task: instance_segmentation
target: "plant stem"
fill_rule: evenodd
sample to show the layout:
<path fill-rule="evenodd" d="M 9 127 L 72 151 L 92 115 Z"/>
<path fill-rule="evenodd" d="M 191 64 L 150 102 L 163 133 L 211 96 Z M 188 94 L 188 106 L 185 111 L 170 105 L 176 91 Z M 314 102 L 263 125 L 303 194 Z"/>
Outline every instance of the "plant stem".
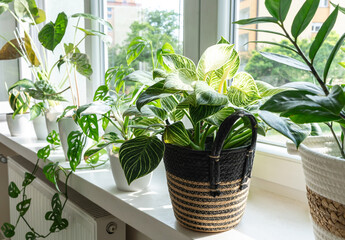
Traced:
<path fill-rule="evenodd" d="M 334 131 L 333 128 L 332 124 L 328 123 L 325 123 L 330 129 L 331 132 L 340 150 L 342 157 L 345 158 L 345 154 L 339 141 L 339 140 Z"/>
<path fill-rule="evenodd" d="M 291 36 L 289 35 L 284 26 L 282 22 L 281 24 L 278 24 L 282 29 L 289 40 L 294 46 L 298 52 L 298 53 L 302 58 L 306 64 L 307 64 L 311 71 L 314 77 L 315 77 L 319 84 L 322 88 L 326 96 L 330 93 L 329 92 L 326 85 L 317 72 L 317 71 L 314 67 L 312 62 L 308 60 L 300 48 L 297 43 L 297 39 L 293 40 Z"/>
<path fill-rule="evenodd" d="M 194 143 L 199 146 L 200 142 L 200 120 L 199 122 L 195 124 L 194 129 Z"/>
<path fill-rule="evenodd" d="M 152 62 L 153 70 L 155 69 L 154 58 L 153 48 L 152 41 L 148 42 L 150 43 L 151 53 L 151 58 Z"/>

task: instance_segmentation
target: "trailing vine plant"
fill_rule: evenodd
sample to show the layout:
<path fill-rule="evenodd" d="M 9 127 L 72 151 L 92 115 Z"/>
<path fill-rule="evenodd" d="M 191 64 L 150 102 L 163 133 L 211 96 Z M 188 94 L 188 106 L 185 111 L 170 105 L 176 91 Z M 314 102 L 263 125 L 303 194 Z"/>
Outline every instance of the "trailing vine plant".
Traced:
<path fill-rule="evenodd" d="M 59 136 L 54 130 L 48 135 L 47 139 L 48 145 L 38 150 L 36 164 L 31 172 L 25 172 L 24 179 L 20 188 L 13 182 L 9 183 L 8 192 L 10 198 L 16 199 L 18 198 L 22 200 L 15 206 L 19 214 L 14 224 L 9 223 L 7 222 L 2 225 L 1 229 L 3 232 L 5 237 L 10 238 L 15 235 L 15 231 L 20 221 L 23 221 L 29 229 L 25 236 L 25 240 L 32 240 L 40 238 L 46 238 L 52 234 L 58 232 L 67 228 L 69 224 L 68 220 L 63 217 L 63 211 L 69 198 L 68 197 L 68 182 L 71 175 L 77 168 L 81 161 L 81 157 L 85 142 L 86 137 L 81 131 L 74 131 L 69 134 L 68 139 L 68 157 L 70 165 L 70 168 L 64 168 L 58 162 L 48 161 L 51 152 L 61 145 Z M 39 164 L 42 159 L 46 163 L 42 170 L 46 178 L 55 185 L 56 193 L 52 196 L 51 203 L 51 210 L 45 213 L 44 219 L 52 223 L 47 233 L 41 233 L 36 230 L 25 216 L 29 209 L 33 200 L 30 196 L 27 195 L 27 188 L 36 178 L 36 174 L 39 169 Z M 60 173 L 62 173 L 64 177 L 64 186 L 62 190 L 58 185 Z M 87 166 L 81 168 L 94 168 L 105 164 L 105 160 L 99 164 L 95 165 L 90 164 Z M 61 201 L 61 195 L 65 199 Z"/>

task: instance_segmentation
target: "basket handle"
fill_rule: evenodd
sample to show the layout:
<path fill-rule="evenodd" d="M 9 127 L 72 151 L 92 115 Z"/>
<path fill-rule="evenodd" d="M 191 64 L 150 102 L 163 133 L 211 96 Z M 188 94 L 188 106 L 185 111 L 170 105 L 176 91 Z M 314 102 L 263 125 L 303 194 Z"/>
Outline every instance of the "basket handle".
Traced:
<path fill-rule="evenodd" d="M 227 117 L 220 126 L 214 142 L 211 151 L 211 155 L 209 156 L 210 160 L 210 176 L 211 196 L 219 196 L 220 192 L 218 188 L 220 181 L 220 163 L 219 163 L 221 151 L 223 147 L 226 138 L 231 129 L 234 124 L 238 119 L 243 117 L 247 117 L 250 121 L 252 132 L 251 144 L 248 148 L 247 153 L 245 165 L 243 172 L 242 182 L 241 185 L 241 190 L 245 187 L 244 183 L 246 182 L 247 178 L 250 174 L 253 162 L 252 158 L 255 149 L 257 137 L 257 121 L 253 115 L 245 111 L 239 110 Z"/>

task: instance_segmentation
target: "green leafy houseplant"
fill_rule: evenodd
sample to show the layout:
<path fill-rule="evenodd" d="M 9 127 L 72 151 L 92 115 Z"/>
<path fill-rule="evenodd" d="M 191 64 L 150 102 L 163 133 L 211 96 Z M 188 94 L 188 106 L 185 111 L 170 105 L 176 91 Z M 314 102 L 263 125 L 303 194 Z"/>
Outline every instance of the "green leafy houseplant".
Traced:
<path fill-rule="evenodd" d="M 44 106 L 54 106 L 60 101 L 65 101 L 61 94 L 70 89 L 74 105 L 80 105 L 79 92 L 78 88 L 77 73 L 88 78 L 92 75 L 92 69 L 87 54 L 81 53 L 78 47 L 87 36 L 98 36 L 107 41 L 105 33 L 79 27 L 79 23 L 82 18 L 92 20 L 111 28 L 110 24 L 102 19 L 89 14 L 81 13 L 74 14 L 69 17 L 63 12 L 59 13 L 54 22 L 50 21 L 42 27 L 39 26 L 46 21 L 46 16 L 44 11 L 38 8 L 35 1 L 23 0 L 12 0 L 1 3 L 1 9 L 0 13 L 9 12 L 13 17 L 24 32 L 24 36 L 22 38 L 18 28 L 15 32 L 15 38 L 11 40 L 6 39 L 0 35 L 7 43 L 0 49 L 0 60 L 16 59 L 22 57 L 30 68 L 35 80 L 22 79 L 9 88 L 20 87 L 36 100 L 45 101 L 44 105 L 40 103 L 33 106 L 31 110 L 33 113 L 31 117 L 34 118 L 40 114 Z M 67 43 L 61 44 L 68 26 L 69 18 L 77 19 L 77 23 L 75 27 L 74 40 L 72 43 Z M 59 58 L 56 62 L 49 66 L 46 54 L 46 50 L 54 51 L 57 47 L 61 47 L 64 53 Z M 61 69 L 65 65 L 65 72 L 64 76 L 55 87 L 52 80 L 52 73 L 55 68 Z M 85 34 L 81 39 L 77 40 L 77 31 L 81 31 Z M 41 44 L 37 44 L 32 40 L 37 37 Z M 31 30 L 35 30 L 32 32 L 38 32 L 37 36 L 30 35 Z M 13 11 L 9 4 L 13 1 Z M 68 80 L 68 87 L 65 86 Z"/>
<path fill-rule="evenodd" d="M 296 144 L 287 143 L 288 153 L 300 155 L 306 180 L 308 201 L 313 224 L 314 234 L 317 239 L 345 239 L 344 225 L 342 218 L 338 218 L 343 212 L 345 204 L 345 198 L 343 189 L 345 176 L 344 171 L 344 162 L 345 154 L 344 150 L 345 114 L 344 110 L 345 102 L 344 84 L 342 79 L 332 79 L 328 77 L 334 60 L 345 39 L 345 33 L 340 37 L 330 52 L 321 75 L 315 68 L 317 55 L 336 22 L 338 14 L 345 13 L 345 9 L 333 3 L 334 9 L 327 18 L 312 41 L 308 52 L 303 52 L 298 41 L 299 37 L 312 20 L 316 13 L 320 2 L 319 0 L 306 0 L 294 18 L 290 32 L 285 25 L 285 19 L 289 11 L 292 0 L 266 0 L 265 5 L 271 16 L 240 20 L 236 23 L 244 25 L 248 24 L 273 23 L 280 27 L 281 31 L 277 32 L 270 31 L 271 34 L 284 36 L 293 46 L 280 45 L 297 54 L 302 61 L 283 55 L 265 52 L 260 52 L 264 57 L 289 66 L 309 72 L 316 84 L 311 83 L 297 82 L 289 84 L 290 89 L 285 90 L 270 97 L 260 108 L 259 116 L 270 126 L 279 132 L 284 133 L 284 126 L 277 119 L 277 114 L 298 124 L 325 124 L 329 129 L 332 136 L 311 137 L 303 141 L 308 135 L 304 135 L 302 139 L 297 139 L 295 135 L 286 136 Z M 262 29 L 254 29 L 254 31 L 267 31 Z M 265 42 L 269 44 L 278 45 L 273 42 Z"/>
<path fill-rule="evenodd" d="M 10 91 L 9 92 L 9 103 L 13 111 L 14 111 L 12 116 L 13 120 L 17 114 L 24 114 L 29 110 L 30 102 L 30 97 L 27 93 L 14 89 Z"/>
<path fill-rule="evenodd" d="M 271 15 L 270 17 L 262 17 L 240 20 L 234 23 L 242 25 L 268 23 L 273 23 L 280 27 L 281 32 L 271 32 L 271 34 L 280 35 L 284 36 L 293 46 L 287 49 L 299 55 L 303 62 L 283 55 L 266 52 L 260 52 L 263 56 L 274 61 L 302 70 L 310 72 L 314 79 L 319 85 L 308 82 L 294 82 L 284 86 L 290 88 L 274 95 L 260 107 L 260 116 L 269 126 L 283 134 L 294 142 L 298 146 L 307 136 L 306 134 L 302 140 L 293 135 L 287 135 L 283 133 L 284 128 L 280 123 L 276 121 L 277 117 L 271 113 L 279 113 L 282 118 L 289 118 L 293 123 L 301 124 L 322 123 L 328 126 L 336 141 L 343 158 L 345 157 L 344 146 L 340 142 L 334 129 L 336 124 L 340 124 L 341 128 L 341 135 L 344 135 L 345 112 L 343 110 L 345 103 L 345 96 L 343 86 L 336 81 L 328 78 L 328 74 L 331 69 L 331 65 L 345 38 L 345 33 L 340 37 L 330 53 L 327 61 L 324 67 L 322 76 L 315 68 L 315 64 L 314 60 L 318 51 L 331 31 L 336 21 L 339 11 L 345 14 L 345 9 L 334 5 L 336 7 L 323 24 L 311 45 L 307 54 L 303 52 L 299 46 L 298 38 L 311 21 L 317 10 L 319 2 L 310 0 L 305 2 L 295 17 L 290 32 L 285 27 L 284 22 L 290 7 L 291 1 L 270 1 L 265 0 L 265 4 L 267 9 Z M 270 42 L 265 43 L 275 45 L 278 43 Z M 253 31 L 264 31 L 266 30 L 254 29 Z M 280 47 L 288 48 L 284 44 Z"/>

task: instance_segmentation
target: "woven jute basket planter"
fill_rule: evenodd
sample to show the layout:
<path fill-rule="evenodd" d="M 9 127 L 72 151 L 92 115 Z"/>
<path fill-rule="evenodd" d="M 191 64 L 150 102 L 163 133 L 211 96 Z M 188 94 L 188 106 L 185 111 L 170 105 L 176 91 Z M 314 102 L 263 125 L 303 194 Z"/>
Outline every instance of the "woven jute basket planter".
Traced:
<path fill-rule="evenodd" d="M 340 158 L 340 153 L 333 136 L 328 137 L 310 137 L 301 144 L 298 149 L 291 143 L 287 143 L 288 151 L 291 154 L 297 154 L 301 156 L 306 181 L 308 202 L 310 208 L 310 212 L 313 224 L 315 239 L 326 240 L 345 240 L 345 160 Z"/>
<path fill-rule="evenodd" d="M 239 223 L 244 212 L 248 193 L 250 178 L 254 155 L 257 135 L 256 121 L 254 117 L 247 113 L 241 111 L 235 113 L 230 116 L 221 124 L 215 140 L 210 151 L 197 151 L 182 147 L 169 144 L 165 144 L 164 163 L 166 168 L 168 187 L 174 213 L 177 220 L 181 225 L 189 229 L 202 232 L 220 232 L 228 230 L 234 227 Z M 228 133 L 235 122 L 241 117 L 245 117 L 249 118 L 252 128 L 252 141 L 250 145 L 228 150 L 222 150 L 223 145 Z"/>

